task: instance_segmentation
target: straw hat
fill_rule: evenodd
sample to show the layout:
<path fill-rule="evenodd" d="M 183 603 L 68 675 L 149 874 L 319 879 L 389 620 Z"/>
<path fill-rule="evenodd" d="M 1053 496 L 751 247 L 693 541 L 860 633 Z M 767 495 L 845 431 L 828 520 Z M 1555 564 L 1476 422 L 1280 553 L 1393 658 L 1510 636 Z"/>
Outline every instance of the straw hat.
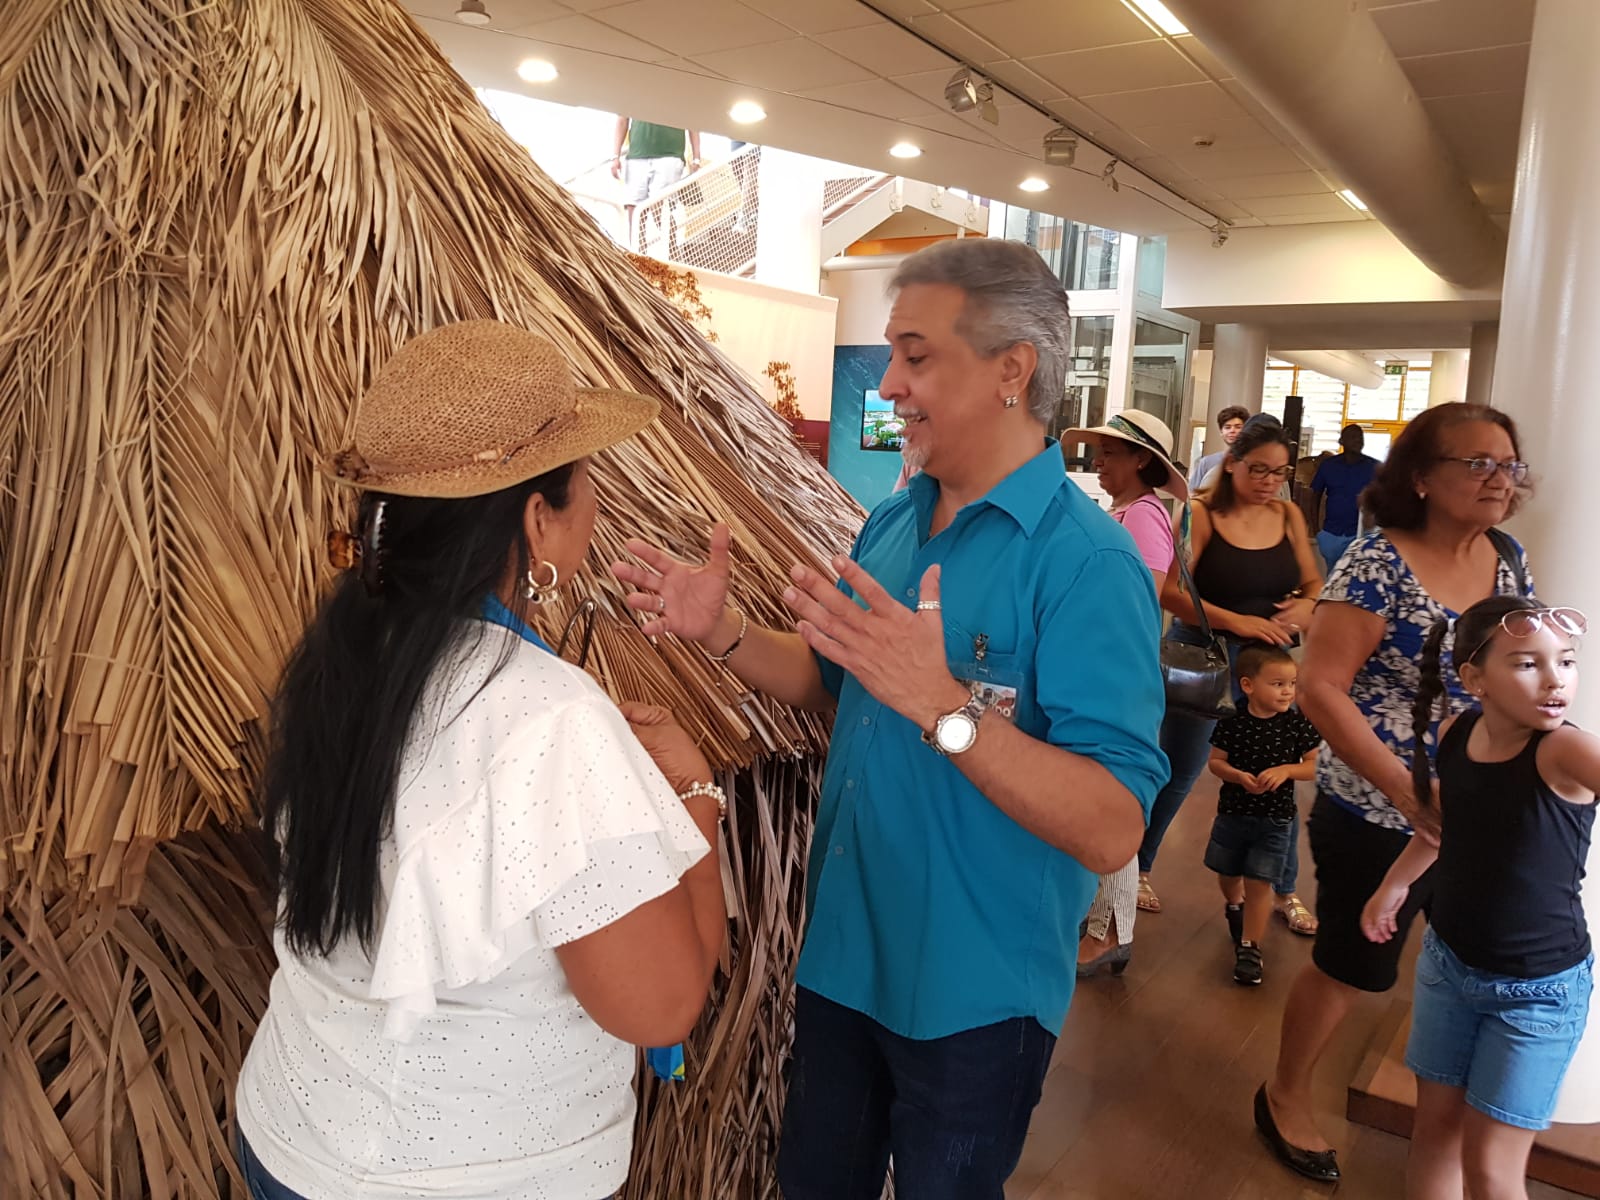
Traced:
<path fill-rule="evenodd" d="M 322 469 L 338 481 L 354 487 L 408 496 L 458 498 L 487 494 L 523 482 L 615 444 L 642 430 L 660 411 L 656 400 L 629 392 L 576 387 L 566 358 L 551 341 L 521 328 L 491 320 L 473 320 L 438 327 L 405 343 L 382 367 L 358 405 L 353 444 L 327 459 Z"/>
<path fill-rule="evenodd" d="M 1114 415 L 1102 427 L 1069 429 L 1061 437 L 1068 442 L 1088 440 L 1092 436 L 1106 436 L 1125 441 L 1151 453 L 1154 459 L 1165 467 L 1167 477 L 1161 488 L 1182 502 L 1188 499 L 1187 481 L 1172 463 L 1173 435 L 1164 422 L 1149 413 L 1130 408 Z"/>

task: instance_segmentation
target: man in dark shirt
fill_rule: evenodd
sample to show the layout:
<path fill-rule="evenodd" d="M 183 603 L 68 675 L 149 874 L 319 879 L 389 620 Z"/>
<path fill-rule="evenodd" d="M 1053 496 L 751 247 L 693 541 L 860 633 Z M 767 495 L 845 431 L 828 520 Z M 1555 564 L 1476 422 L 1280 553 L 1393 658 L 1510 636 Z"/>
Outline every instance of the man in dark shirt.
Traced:
<path fill-rule="evenodd" d="M 1326 504 L 1316 539 L 1329 572 L 1358 534 L 1360 522 L 1359 497 L 1372 481 L 1379 461 L 1364 454 L 1364 432 L 1358 424 L 1349 424 L 1341 431 L 1340 442 L 1342 453 L 1324 460 L 1318 468 L 1312 482 L 1313 495 Z"/>

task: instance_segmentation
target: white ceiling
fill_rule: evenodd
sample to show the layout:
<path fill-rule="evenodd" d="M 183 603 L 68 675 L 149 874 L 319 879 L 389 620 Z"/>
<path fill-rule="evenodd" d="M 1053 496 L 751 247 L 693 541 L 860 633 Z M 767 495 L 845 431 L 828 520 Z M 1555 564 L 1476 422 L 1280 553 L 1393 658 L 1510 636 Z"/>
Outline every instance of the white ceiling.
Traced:
<path fill-rule="evenodd" d="M 406 0 L 473 82 L 606 109 L 623 107 L 648 81 L 654 119 L 740 136 L 725 116 L 728 103 L 746 93 L 764 97 L 770 118 L 743 137 L 906 173 L 884 154 L 897 129 L 924 144 L 925 155 L 911 170 L 925 178 L 1019 203 L 1011 188 L 1030 171 L 1052 180 L 1052 192 L 1026 204 L 1138 233 L 1190 228 L 1207 220 L 1178 196 L 1242 227 L 1360 219 L 1335 193 L 1344 184 L 1277 122 L 1193 36 L 1165 37 L 1118 0 L 873 0 L 892 20 L 853 0 L 484 0 L 507 65 L 541 51 L 564 67 L 562 80 L 542 87 L 482 78 L 488 46 L 451 21 L 458 0 Z M 1355 0 L 1366 3 L 1444 138 L 1491 212 L 1509 210 L 1534 0 Z M 1016 99 L 1021 95 L 1121 157 L 1124 186 L 1115 196 L 1098 182 L 1105 156 L 1084 147 L 1075 170 L 1042 167 L 1039 141 L 1053 122 Z M 999 126 L 949 111 L 942 94 L 955 62 L 894 22 L 979 65 L 998 84 Z M 562 50 L 581 53 L 590 61 L 581 96 L 574 96 Z M 611 63 L 612 104 L 595 95 L 595 55 Z M 477 76 L 461 58 L 468 44 L 476 46 Z"/>

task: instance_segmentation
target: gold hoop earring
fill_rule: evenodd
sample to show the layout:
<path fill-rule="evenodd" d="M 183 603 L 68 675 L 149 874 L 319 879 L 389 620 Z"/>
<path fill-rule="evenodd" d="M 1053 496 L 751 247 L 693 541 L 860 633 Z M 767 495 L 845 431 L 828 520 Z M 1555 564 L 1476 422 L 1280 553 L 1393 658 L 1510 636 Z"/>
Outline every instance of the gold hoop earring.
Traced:
<path fill-rule="evenodd" d="M 553 598 L 559 581 L 559 571 L 552 562 L 544 561 L 538 565 L 549 570 L 550 581 L 541 584 L 536 577 L 535 568 L 530 566 L 525 575 L 523 590 L 524 598 L 530 603 L 536 605 L 544 603 Z"/>

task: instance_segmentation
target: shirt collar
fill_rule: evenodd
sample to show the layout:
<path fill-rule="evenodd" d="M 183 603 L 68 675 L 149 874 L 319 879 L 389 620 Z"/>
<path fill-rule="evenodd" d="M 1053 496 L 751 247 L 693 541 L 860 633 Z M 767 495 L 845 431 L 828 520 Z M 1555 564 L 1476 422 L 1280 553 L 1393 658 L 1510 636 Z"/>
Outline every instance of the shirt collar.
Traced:
<path fill-rule="evenodd" d="M 1044 449 L 994 486 L 988 493 L 968 507 L 987 504 L 1009 514 L 1027 537 L 1032 537 L 1049 505 L 1066 479 L 1065 465 L 1058 440 L 1046 437 Z M 928 529 L 939 493 L 938 481 L 920 472 L 909 483 L 908 487 L 923 530 Z"/>

